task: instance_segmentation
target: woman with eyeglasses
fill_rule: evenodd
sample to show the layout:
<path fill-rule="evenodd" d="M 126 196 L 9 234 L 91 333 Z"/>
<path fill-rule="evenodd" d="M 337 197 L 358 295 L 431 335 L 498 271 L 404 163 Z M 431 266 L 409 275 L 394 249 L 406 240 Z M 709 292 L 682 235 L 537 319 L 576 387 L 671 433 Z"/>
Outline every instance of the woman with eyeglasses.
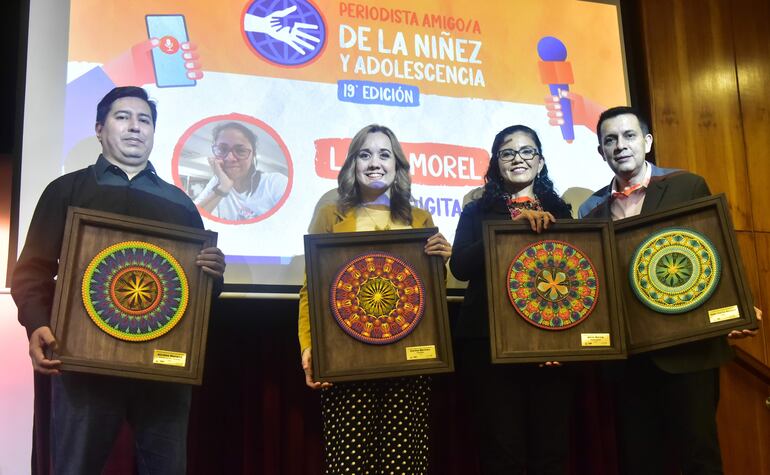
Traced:
<path fill-rule="evenodd" d="M 286 176 L 280 173 L 267 173 L 257 169 L 257 136 L 251 129 L 238 122 L 228 122 L 217 126 L 213 130 L 212 156 L 208 160 L 213 176 L 199 196 L 195 200 L 195 204 L 218 218 L 235 221 L 249 220 L 257 217 L 273 208 L 280 200 L 285 192 L 288 180 Z"/>
<path fill-rule="evenodd" d="M 494 139 L 482 197 L 465 206 L 459 221 L 449 267 L 456 278 L 469 281 L 458 321 L 453 331 L 458 375 L 466 391 L 473 418 L 477 428 L 481 467 L 484 474 L 563 474 L 566 470 L 569 442 L 569 420 L 572 403 L 573 383 L 568 368 L 562 368 L 558 362 L 528 365 L 522 364 L 491 364 L 484 249 L 481 222 L 489 220 L 521 220 L 529 223 L 534 232 L 544 232 L 556 219 L 571 218 L 570 207 L 556 193 L 549 177 L 540 141 L 535 131 L 523 125 L 513 125 L 499 132 Z"/>
<path fill-rule="evenodd" d="M 430 385 L 428 377 L 419 376 L 332 384 L 315 380 L 312 373 L 310 322 L 307 288 L 303 286 L 300 292 L 299 315 L 299 338 L 306 385 L 314 389 L 322 389 L 321 402 L 323 429 L 325 474 L 399 473 L 423 474 L 428 471 L 429 400 Z M 373 124 L 363 128 L 353 138 L 338 176 L 338 201 L 319 208 L 310 226 L 309 233 L 329 233 L 434 227 L 430 213 L 410 205 L 411 191 L 410 165 L 394 133 L 387 127 Z M 440 232 L 427 239 L 424 248 L 426 254 L 441 256 L 446 261 L 451 253 L 451 245 Z"/>

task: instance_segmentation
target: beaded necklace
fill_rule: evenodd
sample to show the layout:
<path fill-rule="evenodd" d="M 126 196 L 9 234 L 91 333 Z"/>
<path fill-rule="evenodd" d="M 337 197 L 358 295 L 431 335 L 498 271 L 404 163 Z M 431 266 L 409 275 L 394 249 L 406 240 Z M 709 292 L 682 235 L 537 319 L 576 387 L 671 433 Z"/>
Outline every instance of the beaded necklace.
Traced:
<path fill-rule="evenodd" d="M 543 211 L 542 206 L 537 198 L 533 198 L 526 196 L 515 198 L 506 193 L 503 195 L 507 207 L 510 213 L 512 220 L 521 215 L 524 210 Z"/>

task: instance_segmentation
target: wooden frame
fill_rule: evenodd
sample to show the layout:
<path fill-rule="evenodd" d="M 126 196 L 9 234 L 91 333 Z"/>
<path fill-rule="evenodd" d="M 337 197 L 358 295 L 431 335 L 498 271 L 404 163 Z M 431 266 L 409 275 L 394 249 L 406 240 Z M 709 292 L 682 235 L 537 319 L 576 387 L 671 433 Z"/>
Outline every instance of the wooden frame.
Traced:
<path fill-rule="evenodd" d="M 624 322 L 619 290 L 616 285 L 617 263 L 612 235 L 612 223 L 605 220 L 584 219 L 580 221 L 560 220 L 542 234 L 532 232 L 528 223 L 501 221 L 488 221 L 483 223 L 483 233 L 487 274 L 487 288 L 491 357 L 493 363 L 520 363 L 554 361 L 606 360 L 625 358 L 626 344 Z M 518 314 L 508 295 L 508 274 L 513 260 L 525 247 L 543 240 L 557 240 L 571 244 L 583 252 L 593 264 L 597 274 L 598 296 L 592 312 L 582 321 L 570 327 L 557 330 L 539 328 Z"/>
<path fill-rule="evenodd" d="M 62 370 L 200 385 L 202 378 L 213 281 L 194 263 L 201 249 L 216 245 L 216 233 L 188 227 L 80 208 L 69 207 L 62 247 L 51 321 L 51 325 L 58 342 L 58 349 L 51 357 L 62 360 Z M 180 320 L 169 332 L 148 341 L 126 341 L 110 335 L 97 326 L 86 311 L 81 289 L 84 274 L 91 260 L 101 251 L 117 243 L 126 241 L 143 241 L 161 247 L 174 257 L 185 273 L 189 289 L 188 304 Z"/>
<path fill-rule="evenodd" d="M 629 353 L 634 354 L 724 335 L 733 330 L 758 328 L 752 302 L 724 195 L 721 194 L 692 201 L 664 211 L 622 220 L 615 223 L 615 237 L 618 251 L 620 276 L 628 323 Z M 707 237 L 719 255 L 722 265 L 721 278 L 714 292 L 702 305 L 684 313 L 674 314 L 660 313 L 644 305 L 634 293 L 629 280 L 630 261 L 640 243 L 652 233 L 667 227 L 682 227 L 691 229 Z M 737 305 L 737 313 L 731 312 L 732 319 L 719 321 L 715 316 L 722 314 L 721 309 L 732 308 Z"/>
<path fill-rule="evenodd" d="M 427 238 L 438 231 L 434 228 L 424 229 L 305 235 L 305 250 L 314 376 L 316 380 L 336 382 L 449 372 L 453 371 L 454 367 L 446 299 L 444 263 L 440 257 L 425 255 L 424 248 Z M 420 322 L 406 337 L 392 343 L 381 345 L 362 342 L 344 332 L 336 321 L 330 306 L 330 288 L 341 266 L 359 256 L 376 250 L 390 253 L 408 262 L 423 282 L 425 296 L 424 313 Z"/>

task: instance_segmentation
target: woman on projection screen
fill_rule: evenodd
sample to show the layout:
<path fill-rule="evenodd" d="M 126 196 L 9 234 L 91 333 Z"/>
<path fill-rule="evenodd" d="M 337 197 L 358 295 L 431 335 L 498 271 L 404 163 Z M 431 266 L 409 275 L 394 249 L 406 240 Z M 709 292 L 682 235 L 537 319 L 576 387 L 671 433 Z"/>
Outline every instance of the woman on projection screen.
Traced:
<path fill-rule="evenodd" d="M 213 175 L 203 190 L 194 200 L 196 205 L 216 217 L 224 220 L 243 221 L 254 219 L 272 209 L 281 199 L 285 192 L 288 180 L 286 176 L 280 173 L 269 173 L 258 170 L 258 143 L 257 136 L 250 128 L 239 122 L 232 121 L 218 125 L 213 131 L 212 156 L 207 159 Z"/>
<path fill-rule="evenodd" d="M 571 218 L 570 206 L 555 193 L 542 153 L 541 143 L 535 131 L 523 125 L 513 125 L 499 132 L 494 140 L 482 196 L 465 207 L 459 221 L 449 267 L 456 278 L 469 281 L 458 322 L 454 330 L 457 371 L 470 403 L 470 412 L 476 424 L 482 474 L 522 473 L 535 474 L 565 474 L 569 443 L 569 422 L 572 403 L 573 379 L 570 371 L 556 362 L 538 364 L 491 364 L 484 248 L 482 234 L 482 222 L 488 220 L 524 220 L 529 222 L 533 231 L 542 232 L 557 218 Z"/>
<path fill-rule="evenodd" d="M 425 376 L 404 377 L 380 380 L 331 384 L 314 380 L 312 372 L 310 325 L 307 287 L 303 286 L 300 292 L 299 317 L 299 337 L 302 354 L 302 363 L 307 385 L 314 389 L 322 389 L 321 402 L 326 473 L 398 473 L 423 474 L 428 472 L 428 435 L 430 379 Z M 379 125 L 369 125 L 360 130 L 351 141 L 345 161 L 338 176 L 338 198 L 336 202 L 320 207 L 309 229 L 310 233 L 352 232 L 434 227 L 431 215 L 424 210 L 410 206 L 411 184 L 408 161 L 395 135 L 389 128 Z M 446 261 L 451 253 L 451 244 L 438 232 L 428 239 L 424 249 L 427 254 L 441 256 Z"/>

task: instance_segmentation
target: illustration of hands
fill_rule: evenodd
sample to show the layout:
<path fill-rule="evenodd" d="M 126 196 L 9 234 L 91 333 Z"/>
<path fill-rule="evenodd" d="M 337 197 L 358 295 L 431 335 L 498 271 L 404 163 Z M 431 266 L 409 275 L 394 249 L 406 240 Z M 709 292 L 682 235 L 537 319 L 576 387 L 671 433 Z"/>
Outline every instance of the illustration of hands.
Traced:
<path fill-rule="evenodd" d="M 295 22 L 292 26 L 283 25 L 282 19 L 297 10 L 296 5 L 283 10 L 275 11 L 264 17 L 248 14 L 244 16 L 244 28 L 246 32 L 264 33 L 273 38 L 286 44 L 302 55 L 305 55 L 307 51 L 315 50 L 316 45 L 310 43 L 320 43 L 320 39 L 301 30 L 317 30 L 319 26 L 311 24 L 299 22 Z"/>
<path fill-rule="evenodd" d="M 556 126 L 560 126 L 564 124 L 564 120 L 560 100 L 565 97 L 571 102 L 572 110 L 572 120 L 574 125 L 581 125 L 596 133 L 596 125 L 599 117 L 604 108 L 577 93 L 562 91 L 560 97 L 554 96 L 546 96 L 544 103 L 549 121 L 549 125 Z"/>
<path fill-rule="evenodd" d="M 155 82 L 155 74 L 152 61 L 151 50 L 159 45 L 159 39 L 153 38 L 134 45 L 128 50 L 104 64 L 103 69 L 116 86 L 140 86 Z M 202 71 L 197 48 L 193 43 L 187 42 L 179 44 L 182 51 L 188 78 L 197 80 L 203 77 Z"/>

